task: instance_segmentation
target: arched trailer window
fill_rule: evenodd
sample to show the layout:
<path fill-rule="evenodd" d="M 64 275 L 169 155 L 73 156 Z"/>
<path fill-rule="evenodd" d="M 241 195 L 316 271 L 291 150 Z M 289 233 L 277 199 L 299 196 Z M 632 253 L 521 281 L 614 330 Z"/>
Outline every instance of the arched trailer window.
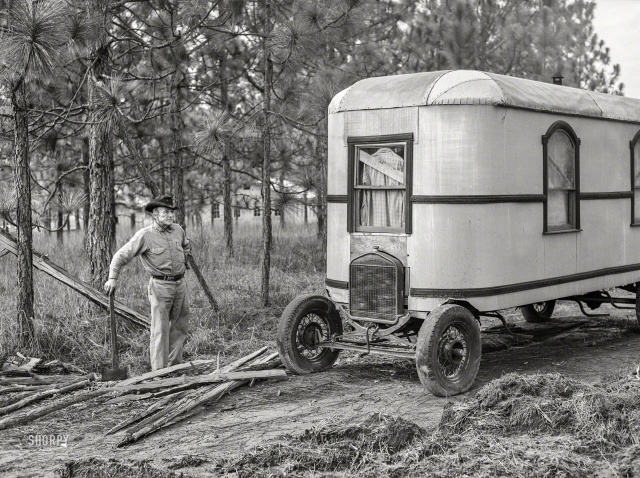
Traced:
<path fill-rule="evenodd" d="M 411 209 L 409 200 L 411 196 L 411 179 L 413 134 L 402 134 L 371 137 L 351 137 L 347 138 L 349 149 L 348 190 L 348 232 L 380 232 L 411 233 Z"/>
<path fill-rule="evenodd" d="M 630 142 L 631 158 L 631 185 L 633 197 L 632 202 L 632 220 L 631 224 L 634 226 L 640 226 L 640 130 Z"/>
<path fill-rule="evenodd" d="M 544 234 L 580 231 L 580 208 L 579 197 L 580 193 L 579 180 L 579 152 L 580 140 L 569 124 L 563 121 L 558 121 L 552 125 L 542 138 L 543 146 L 544 213 Z"/>

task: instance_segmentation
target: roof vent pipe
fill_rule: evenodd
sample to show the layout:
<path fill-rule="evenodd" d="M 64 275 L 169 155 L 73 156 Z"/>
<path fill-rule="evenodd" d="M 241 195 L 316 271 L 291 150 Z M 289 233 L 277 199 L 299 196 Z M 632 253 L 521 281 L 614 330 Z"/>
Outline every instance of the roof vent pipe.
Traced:
<path fill-rule="evenodd" d="M 561 72 L 559 70 L 553 77 L 552 75 L 553 84 L 560 85 L 564 84 L 563 83 L 563 76 Z"/>

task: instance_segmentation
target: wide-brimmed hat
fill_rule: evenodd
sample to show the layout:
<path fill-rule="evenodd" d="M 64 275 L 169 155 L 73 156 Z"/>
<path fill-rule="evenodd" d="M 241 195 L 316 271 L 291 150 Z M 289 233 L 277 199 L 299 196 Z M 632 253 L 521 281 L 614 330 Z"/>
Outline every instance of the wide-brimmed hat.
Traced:
<path fill-rule="evenodd" d="M 158 197 L 147 203 L 145 207 L 145 211 L 151 213 L 155 208 L 159 207 L 163 207 L 174 210 L 178 208 L 174 205 L 174 201 L 172 196 L 166 195 L 168 196 L 162 196 Z"/>

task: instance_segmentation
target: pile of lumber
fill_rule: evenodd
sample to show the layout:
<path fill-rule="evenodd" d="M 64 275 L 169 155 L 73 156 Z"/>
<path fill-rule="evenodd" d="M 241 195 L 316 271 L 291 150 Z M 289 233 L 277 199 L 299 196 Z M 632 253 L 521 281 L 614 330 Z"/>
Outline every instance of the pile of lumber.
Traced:
<path fill-rule="evenodd" d="M 73 396 L 59 401 L 48 401 L 45 405 L 24 410 L 33 404 L 49 399 L 54 399 L 62 395 L 88 388 L 96 379 L 95 373 L 82 376 L 72 375 L 62 376 L 40 377 L 36 375 L 31 377 L 3 378 L 0 382 L 0 430 L 27 423 L 38 418 L 69 406 L 104 394 L 107 390 L 101 390 Z"/>
<path fill-rule="evenodd" d="M 265 355 L 268 348 L 264 347 L 223 367 L 219 363 L 219 359 L 194 361 L 154 371 L 119 382 L 96 383 L 96 375 L 65 375 L 41 377 L 34 374 L 27 377 L 0 378 L 0 430 L 23 424 L 78 403 L 100 397 L 107 397 L 106 405 L 136 400 L 154 400 L 147 408 L 113 427 L 107 434 L 120 433 L 124 435 L 118 446 L 126 446 L 165 427 L 179 422 L 194 415 L 202 405 L 215 402 L 238 387 L 253 384 L 256 380 L 287 377 L 277 353 Z M 210 371 L 214 365 L 216 370 Z"/>
<path fill-rule="evenodd" d="M 143 392 L 143 395 L 133 395 L 131 399 L 161 398 L 144 410 L 118 424 L 108 431 L 107 435 L 119 432 L 124 432 L 124 438 L 118 443 L 118 447 L 126 446 L 165 427 L 179 422 L 192 416 L 202 404 L 215 402 L 235 389 L 261 379 L 287 377 L 277 353 L 262 357 L 268 349 L 265 347 L 221 368 L 219 366 L 211 373 L 189 377 L 159 378 L 176 372 L 176 369 L 187 368 L 191 364 L 183 364 L 153 372 L 121 382 L 111 389 L 122 394 Z M 121 396 L 112 400 L 111 404 L 127 398 Z"/>

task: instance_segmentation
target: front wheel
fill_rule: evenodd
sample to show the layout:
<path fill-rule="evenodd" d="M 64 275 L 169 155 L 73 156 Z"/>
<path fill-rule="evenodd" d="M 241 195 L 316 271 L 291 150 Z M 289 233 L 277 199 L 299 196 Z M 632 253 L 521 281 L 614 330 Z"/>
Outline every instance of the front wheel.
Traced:
<path fill-rule="evenodd" d="M 555 306 L 555 300 L 554 300 L 525 305 L 520 308 L 525 321 L 531 323 L 538 323 L 548 321 L 552 316 Z"/>
<path fill-rule="evenodd" d="M 474 382 L 479 368 L 481 356 L 481 345 L 480 328 L 478 322 L 471 312 L 463 306 L 452 304 L 445 304 L 434 309 L 429 315 L 419 330 L 416 348 L 416 362 L 418 375 L 421 382 L 434 396 L 449 396 L 463 393 L 469 390 Z"/>
<path fill-rule="evenodd" d="M 317 346 L 320 342 L 329 340 L 333 335 L 342 334 L 342 325 L 340 317 L 333 303 L 324 296 L 308 295 L 298 297 L 291 302 L 282 313 L 278 326 L 276 342 L 279 354 L 283 363 L 288 370 L 296 374 L 306 374 L 320 371 L 330 368 L 338 358 L 339 351 Z"/>

